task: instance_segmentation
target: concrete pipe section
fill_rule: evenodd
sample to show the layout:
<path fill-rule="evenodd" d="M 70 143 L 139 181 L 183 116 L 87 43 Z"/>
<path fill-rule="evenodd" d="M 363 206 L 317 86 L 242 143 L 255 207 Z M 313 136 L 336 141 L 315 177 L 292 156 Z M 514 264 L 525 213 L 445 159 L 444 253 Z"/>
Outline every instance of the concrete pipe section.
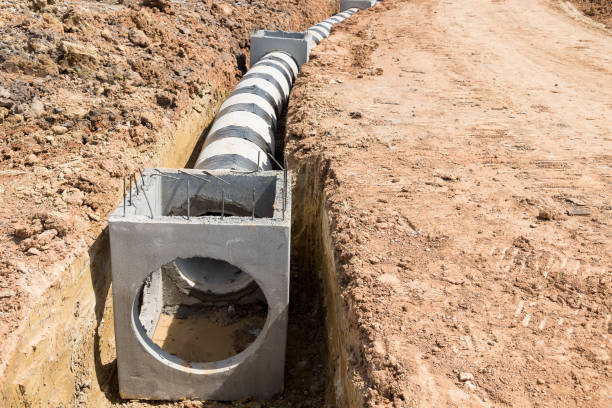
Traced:
<path fill-rule="evenodd" d="M 284 52 L 270 52 L 259 60 L 244 76 L 235 89 L 222 105 L 208 134 L 205 143 L 194 167 L 198 169 L 208 170 L 229 169 L 239 171 L 271 170 L 273 166 L 268 154 L 274 155 L 275 149 L 275 136 L 277 120 L 287 104 L 290 91 L 299 69 L 294 59 Z"/>
<path fill-rule="evenodd" d="M 358 8 L 351 8 L 347 10 L 333 16 L 309 28 L 307 31 L 312 35 L 314 44 L 318 45 L 321 41 L 329 36 L 331 32 L 331 28 L 336 24 L 340 23 L 358 11 Z"/>
<path fill-rule="evenodd" d="M 298 66 L 292 57 L 282 52 L 270 52 L 259 60 L 244 76 L 230 96 L 222 104 L 209 132 L 194 168 L 209 171 L 223 169 L 248 172 L 263 170 L 269 170 L 273 168 L 269 155 L 275 155 L 275 136 L 277 121 L 288 101 L 291 88 L 298 73 Z M 190 261 L 180 260 L 175 263 L 179 273 L 193 284 L 194 289 L 219 295 L 228 291 L 238 293 L 252 286 L 252 279 L 242 272 L 231 270 L 231 266 L 205 261 Z"/>

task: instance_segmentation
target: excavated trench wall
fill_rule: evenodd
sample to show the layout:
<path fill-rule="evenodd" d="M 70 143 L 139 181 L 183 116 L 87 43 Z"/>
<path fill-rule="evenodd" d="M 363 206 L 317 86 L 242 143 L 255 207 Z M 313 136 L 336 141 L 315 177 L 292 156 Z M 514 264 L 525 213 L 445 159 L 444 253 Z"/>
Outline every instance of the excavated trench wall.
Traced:
<path fill-rule="evenodd" d="M 18 348 L 7 365 L 5 380 L 0 389 L 0 407 L 72 406 L 81 403 L 91 406 L 102 406 L 104 401 L 116 399 L 116 371 L 114 359 L 114 335 L 111 309 L 110 278 L 110 256 L 108 234 L 105 229 L 89 249 L 75 254 L 72 260 L 66 260 L 66 270 L 63 274 L 63 279 L 49 289 L 45 295 L 45 300 L 30 317 Z M 159 163 L 160 167 L 180 168 L 186 165 L 201 142 L 201 137 L 212 121 L 217 110 L 226 95 L 222 92 L 212 95 L 206 95 L 194 101 L 180 121 L 172 138 L 161 150 Z"/>
<path fill-rule="evenodd" d="M 364 407 L 363 391 L 359 385 L 360 381 L 354 378 L 356 360 L 360 347 L 357 332 L 351 328 L 348 311 L 340 295 L 340 283 L 326 202 L 325 189 L 328 178 L 328 163 L 319 157 L 300 159 L 289 156 L 287 160 L 290 168 L 294 171 L 292 232 L 293 250 L 300 255 L 297 259 L 299 263 L 298 268 L 306 273 L 312 274 L 312 278 L 320 278 L 326 312 L 325 326 L 327 334 L 328 362 L 328 375 L 329 380 L 327 401 L 338 407 Z"/>

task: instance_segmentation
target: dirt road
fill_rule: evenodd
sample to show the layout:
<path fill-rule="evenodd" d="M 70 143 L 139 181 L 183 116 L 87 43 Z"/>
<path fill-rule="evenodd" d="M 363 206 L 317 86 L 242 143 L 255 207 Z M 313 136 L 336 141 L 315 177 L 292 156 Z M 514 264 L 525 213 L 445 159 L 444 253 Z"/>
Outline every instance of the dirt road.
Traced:
<path fill-rule="evenodd" d="M 287 152 L 293 163 L 304 171 L 315 162 L 324 186 L 324 202 L 329 215 L 336 260 L 339 310 L 349 329 L 335 340 L 345 347 L 337 360 L 336 377 L 354 388 L 353 393 L 337 389 L 336 398 L 363 402 L 369 406 L 609 406 L 612 393 L 610 367 L 612 235 L 612 38 L 609 31 L 574 16 L 556 2 L 540 0 L 486 0 L 408 1 L 387 0 L 343 25 L 315 50 L 294 90 L 289 111 Z"/>

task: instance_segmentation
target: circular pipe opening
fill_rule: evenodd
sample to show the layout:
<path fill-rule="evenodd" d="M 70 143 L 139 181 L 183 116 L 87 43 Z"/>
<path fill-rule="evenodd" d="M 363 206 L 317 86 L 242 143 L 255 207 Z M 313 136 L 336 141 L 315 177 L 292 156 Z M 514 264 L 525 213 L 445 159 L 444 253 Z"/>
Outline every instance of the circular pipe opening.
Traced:
<path fill-rule="evenodd" d="M 163 358 L 171 355 L 179 365 L 218 362 L 232 358 L 247 349 L 258 337 L 264 328 L 268 312 L 268 306 L 263 292 L 249 274 L 224 261 L 208 258 L 195 257 L 186 259 L 178 258 L 165 264 L 160 269 L 149 274 L 143 283 L 134 302 L 134 316 L 137 321 L 136 332 L 147 338 L 148 349 Z"/>

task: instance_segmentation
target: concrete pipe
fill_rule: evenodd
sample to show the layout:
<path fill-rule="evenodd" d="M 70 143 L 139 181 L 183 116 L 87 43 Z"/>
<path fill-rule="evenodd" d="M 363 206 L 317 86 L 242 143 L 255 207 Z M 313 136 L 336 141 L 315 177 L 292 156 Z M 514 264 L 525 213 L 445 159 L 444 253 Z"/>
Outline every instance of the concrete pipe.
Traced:
<path fill-rule="evenodd" d="M 221 106 L 216 118 L 208 134 L 204 145 L 194 167 L 205 170 L 230 169 L 238 171 L 254 171 L 258 169 L 271 170 L 273 165 L 267 154 L 274 154 L 277 119 L 287 104 L 291 88 L 298 73 L 298 65 L 291 56 L 282 52 L 271 52 L 263 57 L 247 72 L 231 94 Z"/>
<path fill-rule="evenodd" d="M 330 35 L 331 29 L 333 25 L 340 23 L 358 11 L 358 8 L 352 8 L 340 13 L 335 15 L 311 27 L 307 30 L 313 37 L 313 41 L 315 46 L 319 44 L 322 40 Z"/>
<path fill-rule="evenodd" d="M 194 167 L 196 169 L 210 170 L 227 169 L 245 172 L 250 172 L 258 170 L 272 170 L 272 162 L 267 154 L 273 155 L 275 151 L 275 136 L 277 121 L 288 101 L 290 92 L 298 73 L 298 66 L 292 57 L 282 52 L 270 52 L 259 60 L 244 76 L 230 96 L 224 101 L 210 129 L 203 147 Z M 174 262 L 178 272 L 189 280 L 195 282 L 194 288 L 204 292 L 224 295 L 227 290 L 236 293 L 246 290 L 253 283 L 249 275 L 229 273 L 215 264 L 193 263 L 182 262 Z"/>

